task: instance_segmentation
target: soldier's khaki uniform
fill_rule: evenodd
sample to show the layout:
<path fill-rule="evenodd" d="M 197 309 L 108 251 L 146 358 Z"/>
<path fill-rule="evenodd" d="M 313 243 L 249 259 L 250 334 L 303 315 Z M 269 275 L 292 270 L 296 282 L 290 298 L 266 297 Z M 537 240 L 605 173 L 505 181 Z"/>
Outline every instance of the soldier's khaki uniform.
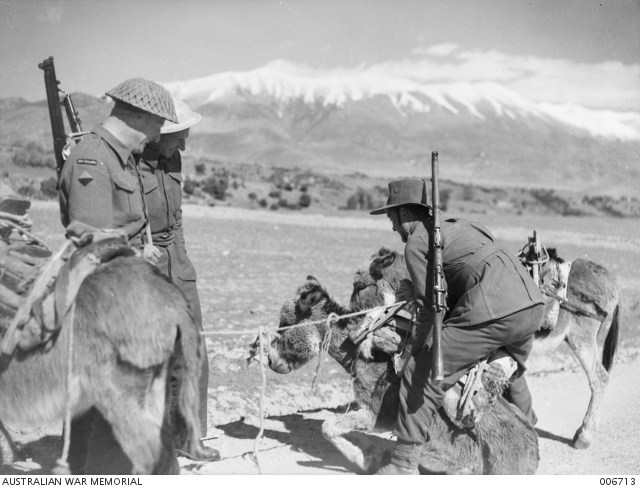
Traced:
<path fill-rule="evenodd" d="M 203 331 L 201 307 L 196 282 L 196 270 L 187 255 L 182 225 L 182 191 L 181 156 L 178 150 L 168 160 L 147 148 L 143 154 L 140 163 L 141 179 L 145 196 L 146 206 L 151 228 L 153 244 L 161 250 L 162 255 L 157 264 L 158 268 L 180 287 L 187 298 L 201 331 Z M 202 436 L 207 436 L 207 410 L 209 367 L 207 355 L 205 351 L 199 383 L 200 393 L 200 417 Z"/>
<path fill-rule="evenodd" d="M 538 288 L 514 255 L 499 243 L 483 225 L 467 221 L 451 219 L 444 222 L 441 229 L 443 245 L 443 269 L 446 283 L 448 312 L 443 323 L 442 341 L 444 380 L 437 388 L 429 381 L 432 365 L 431 348 L 424 348 L 410 359 L 404 371 L 400 391 L 400 407 L 395 430 L 398 439 L 412 443 L 421 443 L 428 439 L 428 426 L 430 417 L 442 404 L 445 390 L 457 380 L 463 371 L 489 355 L 500 347 L 504 347 L 518 363 L 519 367 L 512 394 L 514 403 L 532 420 L 534 416 L 531 405 L 531 397 L 523 376 L 526 361 L 532 348 L 533 334 L 539 327 L 543 312 L 543 298 Z M 430 241 L 429 233 L 422 222 L 415 221 L 405 245 L 405 260 L 413 285 L 418 308 L 419 327 L 426 339 L 431 325 L 432 297 L 432 279 Z"/>
<path fill-rule="evenodd" d="M 101 125 L 98 125 L 72 149 L 61 172 L 59 199 L 62 223 L 66 228 L 72 220 L 76 220 L 98 228 L 121 228 L 125 230 L 132 245 L 140 245 L 142 231 L 146 223 L 143 207 L 142 194 L 133 156 L 125 146 Z"/>

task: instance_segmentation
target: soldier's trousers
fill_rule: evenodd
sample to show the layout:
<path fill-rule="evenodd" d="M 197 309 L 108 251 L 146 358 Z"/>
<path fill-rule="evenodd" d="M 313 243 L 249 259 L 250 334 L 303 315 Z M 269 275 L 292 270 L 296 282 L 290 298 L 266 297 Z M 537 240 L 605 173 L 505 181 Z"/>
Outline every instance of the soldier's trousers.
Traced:
<path fill-rule="evenodd" d="M 197 289 L 195 269 L 186 254 L 184 247 L 177 240 L 168 246 L 161 248 L 163 255 L 157 264 L 158 268 L 174 282 L 184 293 L 189 303 L 193 315 L 198 325 L 200 332 L 203 332 L 203 328 L 201 306 Z M 209 364 L 206 349 L 206 344 L 203 339 L 203 361 L 198 382 L 200 397 L 199 413 L 202 438 L 207 435 L 207 409 L 209 374 Z"/>
<path fill-rule="evenodd" d="M 516 361 L 519 367 L 512 394 L 512 401 L 533 422 L 535 418 L 532 407 L 531 396 L 524 378 L 525 363 L 531 351 L 534 333 L 540 325 L 544 308 L 542 303 L 494 321 L 471 327 L 446 327 L 446 320 L 442 332 L 443 369 L 444 381 L 438 386 L 434 386 L 430 381 L 432 366 L 432 352 L 430 348 L 424 348 L 412 356 L 404 369 L 400 389 L 400 405 L 394 432 L 398 439 L 408 443 L 421 443 L 428 440 L 430 419 L 442 405 L 445 391 L 453 385 L 467 369 L 485 358 L 500 347 L 504 347 Z"/>

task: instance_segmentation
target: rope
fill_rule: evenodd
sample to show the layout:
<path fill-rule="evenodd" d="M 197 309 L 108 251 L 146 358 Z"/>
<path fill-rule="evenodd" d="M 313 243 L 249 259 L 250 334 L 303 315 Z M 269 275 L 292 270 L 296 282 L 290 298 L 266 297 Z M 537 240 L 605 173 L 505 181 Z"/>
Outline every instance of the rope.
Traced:
<path fill-rule="evenodd" d="M 327 320 L 320 320 L 305 322 L 294 325 L 286 326 L 278 328 L 278 331 L 280 331 L 311 325 L 318 324 L 327 323 L 329 318 L 333 318 L 337 321 L 342 319 L 354 317 L 367 314 L 374 311 L 383 310 L 389 309 L 393 307 L 404 303 L 406 301 L 400 301 L 393 304 L 389 305 L 376 306 L 376 307 L 342 315 L 338 315 L 334 313 L 332 313 L 328 316 Z"/>
<path fill-rule="evenodd" d="M 26 225 L 19 221 L 15 222 L 7 218 L 3 218 L 3 216 L 0 216 L 0 220 L 4 224 L 8 225 L 12 227 L 22 236 L 27 238 L 33 242 L 42 246 L 51 252 L 51 248 L 42 240 L 24 228 Z"/>
<path fill-rule="evenodd" d="M 321 347 L 319 353 L 319 357 L 311 387 L 312 393 L 315 389 L 316 383 L 320 370 L 322 362 L 324 356 L 329 350 L 332 333 L 331 325 L 335 322 L 337 322 L 339 317 L 336 313 L 330 313 L 326 320 L 326 330 Z"/>
<path fill-rule="evenodd" d="M 68 461 L 68 456 L 71 442 L 70 438 L 71 434 L 72 402 L 73 359 L 74 322 L 75 316 L 75 300 L 71 305 L 65 317 L 65 327 L 69 330 L 68 351 L 66 383 L 66 394 L 67 394 L 65 406 L 64 433 L 63 448 L 61 457 L 56 462 L 56 472 L 60 475 L 70 475 L 70 471 Z"/>
<path fill-rule="evenodd" d="M 258 445 L 262 438 L 264 431 L 263 423 L 264 417 L 264 400 L 266 388 L 266 372 L 264 367 L 263 354 L 263 340 L 264 328 L 260 326 L 258 333 L 258 339 L 260 354 L 260 366 L 262 382 L 261 387 L 261 391 L 259 405 L 259 412 L 260 416 L 259 427 L 259 431 L 254 441 L 254 462 L 258 469 L 259 474 L 262 474 L 260 462 Z"/>
<path fill-rule="evenodd" d="M 573 313 L 586 316 L 595 319 L 603 321 L 607 316 L 605 315 L 593 313 L 583 308 L 579 305 L 562 297 L 555 293 L 547 287 L 542 287 L 541 290 L 542 293 L 560 302 L 562 307 Z"/>

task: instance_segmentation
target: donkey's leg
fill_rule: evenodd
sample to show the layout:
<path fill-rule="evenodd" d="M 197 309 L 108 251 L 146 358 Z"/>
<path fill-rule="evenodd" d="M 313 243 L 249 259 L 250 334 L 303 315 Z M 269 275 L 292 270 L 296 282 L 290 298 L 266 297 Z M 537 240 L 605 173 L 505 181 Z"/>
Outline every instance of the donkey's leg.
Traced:
<path fill-rule="evenodd" d="M 110 391 L 96 405 L 111 426 L 114 436 L 131 462 L 134 473 L 143 474 L 179 474 L 179 468 L 170 437 L 163 435 L 163 424 L 165 417 L 165 406 L 168 410 L 166 393 L 167 385 L 167 362 L 157 371 L 141 371 L 132 367 L 123 372 L 122 364 L 118 368 L 118 373 L 108 387 Z"/>
<path fill-rule="evenodd" d="M 370 410 L 364 409 L 345 413 L 325 421 L 322 426 L 323 436 L 337 448 L 345 457 L 351 463 L 364 473 L 372 473 L 382 466 L 384 451 L 379 449 L 368 439 L 357 434 L 358 431 L 372 431 L 375 424 L 375 418 Z M 346 435 L 350 436 L 354 441 L 347 439 Z"/>
<path fill-rule="evenodd" d="M 14 456 L 15 446 L 12 439 L 10 435 L 0 420 L 0 466 L 5 465 L 12 465 L 14 462 Z"/>
<path fill-rule="evenodd" d="M 598 351 L 597 336 L 601 323 L 594 319 L 565 313 L 565 317 L 573 323 L 567 338 L 568 343 L 575 354 L 587 375 L 591 394 L 589 404 L 581 426 L 575 433 L 572 443 L 573 447 L 579 449 L 585 449 L 589 446 L 598 427 L 600 408 L 608 382 L 609 375 L 599 360 Z"/>

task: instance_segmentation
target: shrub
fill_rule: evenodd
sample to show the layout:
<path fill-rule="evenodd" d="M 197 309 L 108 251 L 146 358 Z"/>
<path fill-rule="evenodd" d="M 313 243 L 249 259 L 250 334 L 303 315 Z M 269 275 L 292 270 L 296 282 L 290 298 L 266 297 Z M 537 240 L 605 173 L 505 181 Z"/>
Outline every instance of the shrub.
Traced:
<path fill-rule="evenodd" d="M 347 201 L 346 205 L 346 209 L 353 210 L 367 210 L 376 208 L 382 205 L 371 193 L 370 191 L 358 188 L 355 193 L 350 196 Z"/>
<path fill-rule="evenodd" d="M 188 195 L 192 195 L 198 186 L 198 182 L 194 180 L 188 179 L 186 179 L 183 185 L 183 189 L 184 193 Z"/>
<path fill-rule="evenodd" d="M 227 175 L 215 175 L 207 178 L 204 182 L 202 186 L 202 190 L 212 196 L 216 199 L 221 200 L 225 200 L 226 196 L 226 192 L 228 188 L 229 184 L 229 179 Z"/>
<path fill-rule="evenodd" d="M 55 159 L 49 154 L 40 151 L 35 144 L 29 145 L 27 149 L 20 148 L 13 152 L 12 161 L 16 166 L 23 167 L 29 166 L 36 167 L 55 168 Z"/>
<path fill-rule="evenodd" d="M 55 199 L 58 195 L 57 184 L 57 180 L 54 176 L 40 182 L 40 191 L 43 197 L 50 199 Z"/>
<path fill-rule="evenodd" d="M 311 198 L 309 194 L 307 193 L 302 193 L 300 197 L 299 202 L 300 207 L 305 208 L 310 206 L 311 202 Z"/>
<path fill-rule="evenodd" d="M 206 165 L 205 164 L 201 162 L 196 164 L 195 167 L 196 174 L 200 175 L 204 175 L 206 169 Z"/>

